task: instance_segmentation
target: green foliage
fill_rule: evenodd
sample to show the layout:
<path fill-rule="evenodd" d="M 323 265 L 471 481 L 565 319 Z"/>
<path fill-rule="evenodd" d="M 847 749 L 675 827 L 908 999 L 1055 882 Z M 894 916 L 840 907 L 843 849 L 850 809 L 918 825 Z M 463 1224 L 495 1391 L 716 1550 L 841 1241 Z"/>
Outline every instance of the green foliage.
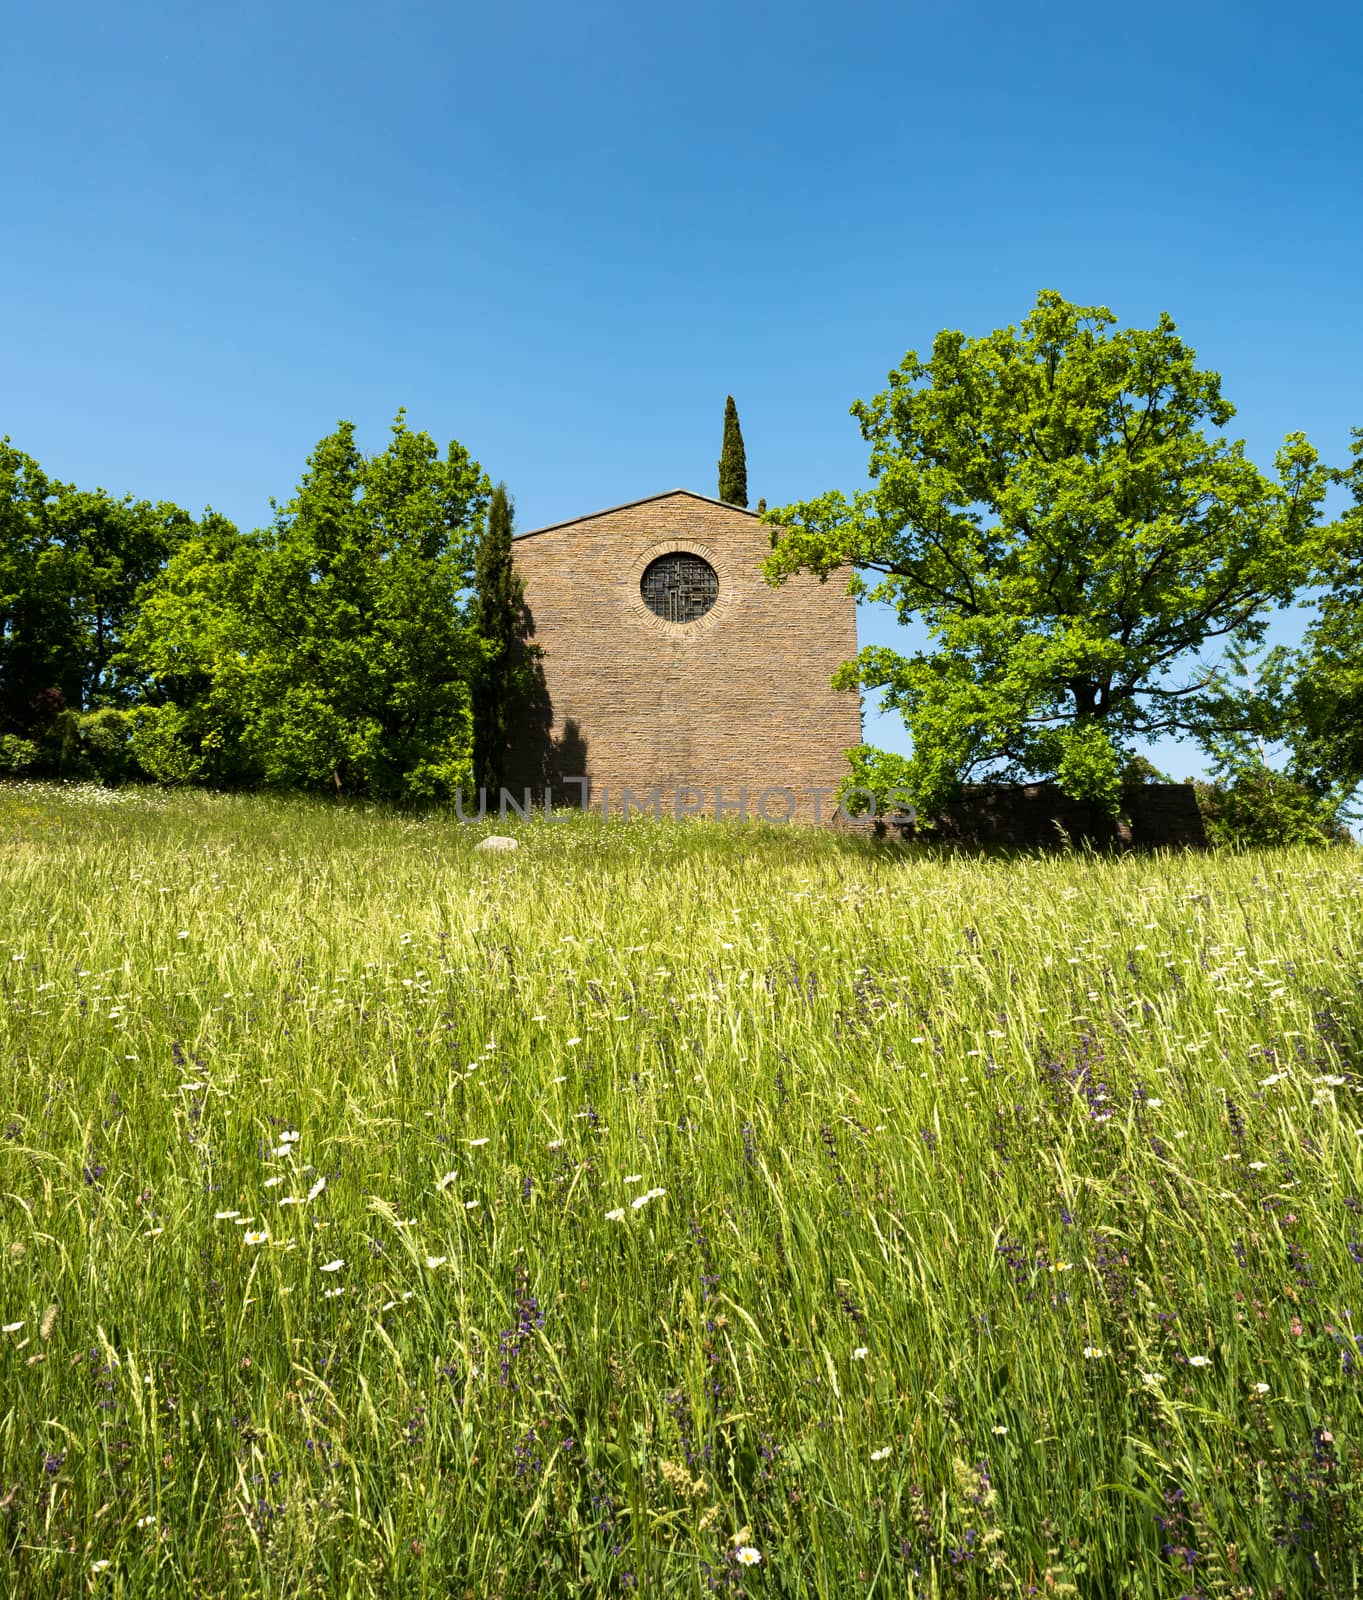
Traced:
<path fill-rule="evenodd" d="M 1058 786 L 1064 794 L 1076 799 L 1089 801 L 1113 816 L 1120 810 L 1122 760 L 1114 746 L 1108 729 L 1096 718 L 1086 717 L 1055 734 L 1059 752 L 1055 767 Z"/>
<path fill-rule="evenodd" d="M 68 779 L 90 778 L 97 775 L 81 743 L 81 712 L 61 708 L 41 730 L 38 740 L 39 756 L 39 771 L 45 775 L 55 775 Z"/>
<path fill-rule="evenodd" d="M 1297 651 L 1281 647 L 1271 652 L 1264 666 L 1260 713 L 1272 736 L 1291 744 L 1293 772 L 1318 792 L 1352 792 L 1363 784 L 1363 428 L 1354 434 L 1352 467 L 1340 476 L 1351 488 L 1354 504 L 1333 530 L 1337 537 L 1329 591 L 1318 601 L 1317 614 Z"/>
<path fill-rule="evenodd" d="M 27 773 L 35 766 L 38 756 L 37 742 L 11 734 L 0 734 L 0 774 L 10 776 Z"/>
<path fill-rule="evenodd" d="M 523 583 L 513 564 L 512 535 L 514 508 L 501 482 L 492 492 L 485 529 L 478 544 L 474 575 L 473 633 L 482 651 L 473 688 L 473 789 L 483 788 L 494 797 L 503 784 L 512 710 L 525 686 L 521 677 L 530 654 L 524 644 L 525 618 Z"/>
<path fill-rule="evenodd" d="M 905 757 L 866 744 L 847 751 L 850 771 L 840 784 L 839 796 L 849 815 L 866 814 L 870 809 L 867 793 L 874 798 L 876 816 L 907 812 L 909 808 L 911 765 Z"/>
<path fill-rule="evenodd" d="M 1212 842 L 1247 845 L 1346 841 L 1351 796 L 1363 774 L 1340 759 L 1352 731 L 1346 722 L 1338 730 L 1313 727 L 1310 716 L 1312 685 L 1303 661 L 1321 658 L 1309 648 L 1297 652 L 1280 646 L 1259 654 L 1233 641 L 1206 697 L 1202 741 L 1212 758 L 1216 781 L 1196 785 L 1208 837 Z M 1319 736 L 1325 732 L 1335 740 L 1327 758 Z"/>
<path fill-rule="evenodd" d="M 111 785 L 145 777 L 134 758 L 131 741 L 134 710 L 107 707 L 89 713 L 63 709 L 50 719 L 33 741 L 18 741 L 32 752 L 25 768 L 31 772 L 70 781 L 98 781 Z"/>
<path fill-rule="evenodd" d="M 387 450 L 368 458 L 357 449 L 349 422 L 317 444 L 298 490 L 268 529 L 244 536 L 216 517 L 175 555 L 143 600 L 124 660 L 146 678 L 148 700 L 175 706 L 179 715 L 138 732 L 163 781 L 253 782 L 409 799 L 449 796 L 471 775 L 471 686 L 481 654 L 468 624 L 467 578 L 489 488 L 486 477 L 461 445 L 451 442 L 443 460 L 429 435 L 409 431 L 400 412 Z"/>
<path fill-rule="evenodd" d="M 143 706 L 127 714 L 131 727 L 130 748 L 138 766 L 145 775 L 157 783 L 169 786 L 181 786 L 201 781 L 207 773 L 207 758 L 200 742 L 194 735 L 193 718 L 173 702 L 158 706 Z"/>
<path fill-rule="evenodd" d="M 128 703 L 131 691 L 114 666 L 120 639 L 140 587 L 157 572 L 171 551 L 195 529 L 192 519 L 176 506 L 114 497 L 102 490 L 84 491 L 48 478 L 34 459 L 12 447 L 8 438 L 0 441 L 0 727 L 23 735 L 41 735 L 62 708 L 72 711 Z"/>
<path fill-rule="evenodd" d="M 1116 808 L 1116 775 L 1134 739 L 1194 729 L 1202 685 L 1168 682 L 1178 663 L 1217 636 L 1262 637 L 1266 607 L 1287 601 L 1318 572 L 1326 552 L 1314 525 L 1331 475 L 1300 433 L 1287 437 L 1271 479 L 1245 458 L 1242 444 L 1204 433 L 1233 416 L 1215 373 L 1200 370 L 1166 314 L 1153 329 L 1114 331 L 1111 311 L 1073 305 L 1047 290 L 1022 324 L 975 339 L 943 331 L 926 362 L 910 351 L 883 393 L 852 408 L 870 445 L 870 487 L 847 499 L 838 492 L 768 513 L 775 543 L 766 567 L 769 581 L 854 568 L 853 593 L 894 603 L 902 620 L 923 618 L 935 647 L 908 657 L 882 647 L 866 648 L 838 681 L 885 691 L 883 704 L 902 713 L 913 736 L 912 785 L 920 811 L 939 809 L 957 783 L 984 771 L 1007 782 L 1055 776 L 1067 792 Z"/>
<path fill-rule="evenodd" d="M 109 784 L 116 784 L 140 775 L 134 750 L 133 730 L 134 720 L 140 713 L 111 707 L 81 715 L 77 722 L 77 736 L 82 768 Z"/>
<path fill-rule="evenodd" d="M 1274 771 L 1266 766 L 1247 764 L 1213 782 L 1195 780 L 1194 786 L 1208 842 L 1216 846 L 1254 848 L 1295 845 L 1350 844 L 1351 836 L 1340 817 L 1338 804 L 1332 797 L 1319 794 L 1286 773 Z"/>
<path fill-rule="evenodd" d="M 265 625 L 252 611 L 254 585 L 267 550 L 266 535 L 243 535 L 225 518 L 209 513 L 196 536 L 184 544 L 143 594 L 122 660 L 125 667 L 142 675 L 146 705 L 174 704 L 182 715 L 177 735 L 204 754 L 209 780 L 217 784 L 251 784 L 264 776 L 246 749 L 245 730 L 258 693 L 250 648 Z"/>
<path fill-rule="evenodd" d="M 1069 782 L 1068 794 L 1090 800 L 1110 811 L 1120 804 L 1123 788 L 1146 783 L 1168 783 L 1173 781 L 1144 757 L 1130 757 L 1117 772 L 1111 760 L 1111 746 L 1102 736 L 1102 729 L 1090 730 L 1076 727 L 1060 756 L 1061 777 Z M 915 769 L 913 759 L 864 744 L 847 752 L 850 771 L 838 788 L 850 815 L 866 814 L 870 808 L 866 792 L 873 796 L 877 815 L 910 809 Z M 959 788 L 948 792 L 948 801 L 959 799 Z"/>
<path fill-rule="evenodd" d="M 722 450 L 718 468 L 719 477 L 718 498 L 723 502 L 744 508 L 748 506 L 746 462 L 746 455 L 735 401 L 731 395 L 726 398 L 724 417 Z"/>
<path fill-rule="evenodd" d="M 1131 787 L 1149 784 L 1167 784 L 1175 781 L 1145 757 L 1137 755 L 1129 758 L 1122 767 L 1121 782 L 1123 787 Z"/>
<path fill-rule="evenodd" d="M 44 769 L 57 771 L 64 780 L 97 780 L 112 787 L 128 781 L 151 781 L 166 785 L 184 785 L 204 777 L 204 760 L 196 742 L 187 737 L 187 716 L 173 703 L 159 706 L 109 707 L 89 713 L 61 712 L 46 731 Z"/>

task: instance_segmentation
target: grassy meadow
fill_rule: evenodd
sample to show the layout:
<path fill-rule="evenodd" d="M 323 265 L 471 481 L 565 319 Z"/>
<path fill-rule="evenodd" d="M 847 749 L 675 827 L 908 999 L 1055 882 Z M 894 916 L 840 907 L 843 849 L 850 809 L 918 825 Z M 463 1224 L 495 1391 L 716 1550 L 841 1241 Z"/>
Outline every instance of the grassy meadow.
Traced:
<path fill-rule="evenodd" d="M 15 785 L 0 789 L 0 1534 L 0 1587 L 17 1596 L 519 1596 L 1346 1595 L 1363 1589 L 1363 853 L 1348 849 L 1215 855 L 971 857 L 794 830 L 587 820 L 517 823 L 518 853 L 475 854 L 484 827 L 291 800 Z"/>

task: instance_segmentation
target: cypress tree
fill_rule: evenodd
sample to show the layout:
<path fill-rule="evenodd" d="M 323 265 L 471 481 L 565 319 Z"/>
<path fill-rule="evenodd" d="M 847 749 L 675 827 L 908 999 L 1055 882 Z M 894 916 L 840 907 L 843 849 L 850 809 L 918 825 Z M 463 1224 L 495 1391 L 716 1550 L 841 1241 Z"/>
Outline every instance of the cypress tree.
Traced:
<path fill-rule="evenodd" d="M 745 451 L 735 402 L 731 395 L 726 398 L 721 459 L 719 463 L 719 500 L 745 509 L 748 503 Z"/>
<path fill-rule="evenodd" d="M 474 575 L 475 590 L 474 631 L 483 653 L 473 690 L 473 759 L 475 788 L 487 788 L 491 800 L 503 784 L 516 652 L 524 588 L 512 560 L 512 529 L 514 509 L 503 482 L 493 490 L 486 525 L 478 545 Z"/>

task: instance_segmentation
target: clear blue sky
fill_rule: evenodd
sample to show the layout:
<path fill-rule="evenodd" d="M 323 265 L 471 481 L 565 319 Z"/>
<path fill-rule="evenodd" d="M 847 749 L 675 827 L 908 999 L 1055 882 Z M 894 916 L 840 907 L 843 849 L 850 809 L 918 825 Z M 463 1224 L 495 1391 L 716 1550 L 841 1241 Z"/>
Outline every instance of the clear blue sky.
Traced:
<path fill-rule="evenodd" d="M 7 179 L 0 266 L 0 429 L 59 478 L 218 510 L 251 527 L 293 489 L 310 445 L 346 416 L 375 449 L 398 407 L 441 440 L 457 436 L 515 495 L 521 529 L 678 485 L 714 493 L 724 395 L 738 399 L 752 492 L 776 504 L 864 481 L 866 449 L 846 409 L 944 326 L 976 334 L 1022 318 L 1043 286 L 1143 325 L 1167 308 L 1240 411 L 1231 428 L 1265 466 L 1285 431 L 1300 428 L 1335 461 L 1363 416 L 1363 9 L 1356 4 L 919 4 L 454 4 L 237 0 L 221 5 L 15 1 L 0 50 L 0 119 Z M 862 642 L 895 636 L 892 619 L 866 614 Z M 867 717 L 876 742 L 903 748 L 894 728 Z M 1178 775 L 1199 767 L 1187 745 L 1168 753 Z"/>

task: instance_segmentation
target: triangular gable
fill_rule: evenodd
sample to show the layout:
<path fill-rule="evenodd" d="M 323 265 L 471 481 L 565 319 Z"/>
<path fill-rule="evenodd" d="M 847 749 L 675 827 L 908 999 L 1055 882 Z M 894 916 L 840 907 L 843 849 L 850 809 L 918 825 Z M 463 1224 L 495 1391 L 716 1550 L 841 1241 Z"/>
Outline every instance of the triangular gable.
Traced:
<path fill-rule="evenodd" d="M 566 519 L 518 534 L 513 543 L 632 508 L 680 496 L 692 500 L 719 507 L 732 512 L 757 518 L 759 513 L 685 489 L 678 488 L 637 499 L 580 516 Z"/>

